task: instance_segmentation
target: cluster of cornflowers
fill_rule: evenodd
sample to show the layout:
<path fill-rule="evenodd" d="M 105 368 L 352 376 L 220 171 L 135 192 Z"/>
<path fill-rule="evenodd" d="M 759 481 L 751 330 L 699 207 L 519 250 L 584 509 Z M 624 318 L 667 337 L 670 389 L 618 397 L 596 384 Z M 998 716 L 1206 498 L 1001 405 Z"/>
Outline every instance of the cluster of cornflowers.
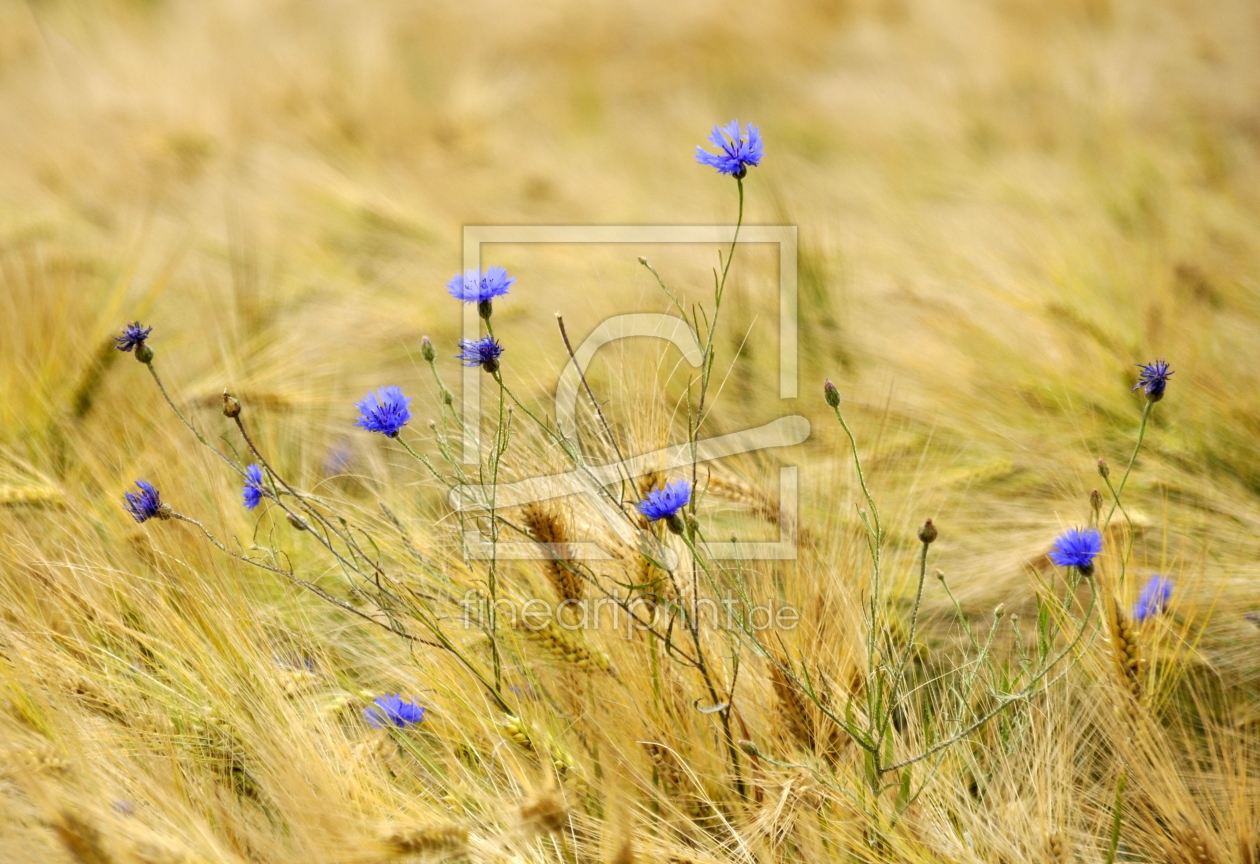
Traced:
<path fill-rule="evenodd" d="M 716 154 L 698 147 L 695 160 L 741 182 L 750 167 L 759 166 L 764 152 L 758 128 L 735 121 L 713 129 L 709 140 L 717 149 Z M 410 400 L 398 386 L 388 385 L 371 392 L 355 404 L 358 414 L 355 426 L 396 440 L 411 419 Z M 502 266 L 492 266 L 483 271 L 471 269 L 447 281 L 448 294 L 466 304 L 475 304 L 489 331 L 495 299 L 508 296 L 516 280 Z M 650 522 L 663 522 L 672 533 L 686 537 L 688 526 L 682 514 L 694 491 L 688 480 L 679 479 L 648 491 L 635 509 Z M 1056 539 L 1048 557 L 1058 566 L 1075 569 L 1084 577 L 1093 576 L 1095 559 L 1103 552 L 1103 534 L 1095 527 L 1069 529 Z M 426 709 L 394 695 L 379 696 L 363 713 L 371 726 L 404 728 L 422 722 Z M 140 492 L 125 492 L 124 507 L 138 523 L 156 519 L 183 518 L 162 501 L 158 490 L 144 479 L 135 481 Z M 479 367 L 498 378 L 504 346 L 490 333 L 480 339 L 461 339 L 456 357 L 466 367 Z M 1139 622 L 1163 611 L 1170 600 L 1172 581 L 1154 574 L 1142 590 L 1132 616 Z M 1162 400 L 1172 371 L 1164 360 L 1138 365 L 1141 371 L 1134 390 L 1142 389 L 1149 404 Z M 267 474 L 262 465 L 252 464 L 245 469 L 241 503 L 250 512 L 277 493 L 268 487 Z M 118 350 L 131 353 L 143 364 L 150 365 L 154 354 L 146 342 L 154 329 L 132 321 L 116 339 Z M 838 410 L 840 396 L 837 388 L 829 379 L 824 386 L 825 402 Z M 224 414 L 235 419 L 241 411 L 240 403 L 224 392 Z M 437 354 L 427 335 L 422 341 L 422 357 L 432 364 Z M 929 519 L 919 535 L 926 544 L 936 539 L 937 531 Z"/>
<path fill-rule="evenodd" d="M 698 148 L 697 160 L 741 181 L 749 167 L 760 165 L 763 150 L 758 130 L 752 125 L 743 130 L 737 120 L 726 127 L 715 127 L 709 139 L 719 148 L 715 155 Z M 396 440 L 411 420 L 410 400 L 398 386 L 389 385 L 370 392 L 356 404 L 358 415 L 355 426 Z M 448 294 L 464 303 L 475 304 L 489 331 L 495 298 L 507 297 L 516 281 L 502 266 L 491 266 L 484 271 L 470 270 L 452 277 L 447 284 Z M 672 531 L 681 534 L 685 528 L 678 512 L 690 501 L 691 486 L 680 479 L 660 489 L 652 489 L 636 507 L 650 521 L 664 520 Z M 378 697 L 364 712 L 367 722 L 375 727 L 406 727 L 422 722 L 426 709 L 395 694 Z M 124 493 L 124 508 L 140 524 L 152 519 L 186 519 L 163 502 L 158 489 L 146 480 L 136 480 L 138 491 Z M 498 378 L 504 347 L 490 331 L 480 339 L 460 339 L 457 359 L 466 367 L 479 367 Z M 243 472 L 242 506 L 252 512 L 266 499 L 274 499 L 278 493 L 269 483 L 265 466 L 256 463 L 248 465 Z M 152 370 L 153 352 L 147 342 L 154 328 L 131 321 L 115 339 L 118 350 L 132 354 Z M 223 396 L 223 414 L 236 419 L 242 410 L 239 401 L 225 392 Z M 432 342 L 424 336 L 421 353 L 426 362 L 433 363 L 436 355 Z M 291 514 L 289 518 L 299 529 L 306 526 Z M 442 396 L 449 403 L 449 393 Z"/>

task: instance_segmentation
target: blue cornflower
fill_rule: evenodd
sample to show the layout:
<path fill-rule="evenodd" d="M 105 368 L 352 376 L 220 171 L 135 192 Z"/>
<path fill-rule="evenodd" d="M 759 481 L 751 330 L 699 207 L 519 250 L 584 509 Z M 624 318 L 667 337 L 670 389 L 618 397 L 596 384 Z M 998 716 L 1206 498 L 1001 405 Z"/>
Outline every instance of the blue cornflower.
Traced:
<path fill-rule="evenodd" d="M 1057 538 L 1049 555 L 1054 564 L 1064 567 L 1077 567 L 1084 575 L 1090 575 L 1093 571 L 1093 560 L 1102 550 L 1103 543 L 1101 535 L 1098 530 L 1093 528 L 1083 529 L 1072 528 Z"/>
<path fill-rule="evenodd" d="M 516 281 L 515 277 L 510 277 L 504 268 L 498 265 L 489 267 L 484 273 L 474 269 L 467 270 L 463 275 L 457 274 L 447 282 L 448 292 L 454 297 L 466 303 L 480 303 L 509 293 L 509 289 Z"/>
<path fill-rule="evenodd" d="M 424 707 L 404 701 L 399 694 L 378 696 L 364 712 L 367 722 L 374 728 L 382 728 L 388 726 L 403 728 L 422 722 L 426 711 Z"/>
<path fill-rule="evenodd" d="M 405 396 L 398 386 L 387 386 L 381 388 L 374 394 L 370 393 L 363 399 L 355 404 L 361 415 L 355 425 L 368 431 L 378 432 L 392 438 L 396 437 L 412 416 L 408 408 L 411 399 Z"/>
<path fill-rule="evenodd" d="M 136 348 L 144 346 L 145 341 L 153 328 L 151 327 L 146 328 L 138 322 L 130 322 L 124 327 L 122 335 L 114 338 L 118 351 L 130 352 Z"/>
<path fill-rule="evenodd" d="M 739 121 L 733 120 L 725 127 L 715 126 L 708 139 L 722 151 L 716 154 L 708 153 L 701 146 L 697 147 L 696 160 L 700 163 L 714 167 L 721 173 L 741 179 L 746 175 L 748 167 L 758 166 L 763 156 L 763 147 L 757 126 L 748 125 L 746 133 L 742 133 Z"/>
<path fill-rule="evenodd" d="M 508 289 L 515 283 L 516 279 L 508 275 L 506 270 L 499 266 L 492 266 L 483 273 L 470 269 L 462 275 L 456 274 L 447 284 L 449 293 L 454 297 L 466 303 L 476 303 L 478 307 L 478 315 L 484 319 L 489 320 L 493 310 L 492 300 L 496 297 L 508 294 Z"/>
<path fill-rule="evenodd" d="M 1172 580 L 1156 574 L 1151 576 L 1140 592 L 1133 610 L 1134 621 L 1141 622 L 1162 612 L 1170 599 L 1173 588 Z"/>
<path fill-rule="evenodd" d="M 138 493 L 128 492 L 124 493 L 125 508 L 137 522 L 142 523 L 152 518 L 169 518 L 171 509 L 161 501 L 158 490 L 148 482 L 141 480 L 136 480 L 136 486 L 142 490 Z"/>
<path fill-rule="evenodd" d="M 255 510 L 265 495 L 263 484 L 263 471 L 259 464 L 251 464 L 246 470 L 246 484 L 243 488 L 243 504 L 247 510 Z"/>
<path fill-rule="evenodd" d="M 466 367 L 473 367 L 480 366 L 488 372 L 493 373 L 497 371 L 499 367 L 498 361 L 504 350 L 502 346 L 490 335 L 478 340 L 471 340 L 461 339 L 459 343 L 461 350 L 460 354 L 456 355 Z"/>
<path fill-rule="evenodd" d="M 681 479 L 668 484 L 662 489 L 654 489 L 648 492 L 645 498 L 636 505 L 636 509 L 650 521 L 666 520 L 671 532 L 682 534 L 683 523 L 677 513 L 689 502 L 691 489 L 687 481 Z"/>
<path fill-rule="evenodd" d="M 1157 359 L 1148 364 L 1136 364 L 1140 370 L 1138 382 L 1132 389 L 1134 390 L 1143 389 L 1149 402 L 1158 402 L 1163 398 L 1169 377 L 1174 373 L 1167 362 L 1161 359 Z"/>

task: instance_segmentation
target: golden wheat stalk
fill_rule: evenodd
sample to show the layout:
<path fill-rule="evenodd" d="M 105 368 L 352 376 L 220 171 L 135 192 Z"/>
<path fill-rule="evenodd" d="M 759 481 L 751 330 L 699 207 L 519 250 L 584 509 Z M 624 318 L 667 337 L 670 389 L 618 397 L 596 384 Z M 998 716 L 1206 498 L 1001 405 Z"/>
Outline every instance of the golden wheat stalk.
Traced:
<path fill-rule="evenodd" d="M 1053 830 L 1046 835 L 1046 848 L 1049 859 L 1057 864 L 1065 864 L 1073 859 L 1071 848 L 1064 833 L 1058 830 Z"/>
<path fill-rule="evenodd" d="M 539 834 L 556 833 L 564 829 L 569 822 L 569 809 L 558 793 L 553 790 L 543 790 L 522 804 L 519 811 L 522 823 L 527 829 Z"/>
<path fill-rule="evenodd" d="M 63 811 L 51 825 L 52 831 L 71 858 L 79 864 L 111 864 L 115 860 L 106 850 L 99 830 L 71 812 Z"/>
<path fill-rule="evenodd" d="M 0 506 L 16 507 L 22 506 L 59 508 L 65 506 L 64 496 L 60 491 L 47 486 L 31 485 L 0 485 Z"/>
<path fill-rule="evenodd" d="M 585 585 L 575 562 L 569 558 L 568 547 L 569 535 L 564 521 L 554 509 L 542 503 L 532 503 L 525 508 L 523 514 L 524 522 L 532 537 L 546 548 L 549 553 L 545 568 L 549 581 L 561 601 L 577 601 L 583 597 Z"/>
<path fill-rule="evenodd" d="M 1180 858 L 1187 864 L 1218 864 L 1219 860 L 1213 851 L 1210 842 L 1201 832 L 1194 828 L 1187 826 L 1178 832 Z"/>
<path fill-rule="evenodd" d="M 559 626 L 554 621 L 548 620 L 539 626 L 531 626 L 524 622 L 518 623 L 518 628 L 523 635 L 555 656 L 577 666 L 582 669 L 597 668 L 605 672 L 612 672 L 612 666 L 608 656 L 598 649 L 585 644 L 573 633 Z"/>
<path fill-rule="evenodd" d="M 449 824 L 387 829 L 381 840 L 384 847 L 397 854 L 408 854 L 463 851 L 468 845 L 468 830 L 461 826 Z"/>
<path fill-rule="evenodd" d="M 806 698 L 797 685 L 789 679 L 782 669 L 780 663 L 771 663 L 771 682 L 779 710 L 779 715 L 785 727 L 794 738 L 807 749 L 812 751 L 816 745 L 813 724 L 809 712 Z"/>
<path fill-rule="evenodd" d="M 1112 602 L 1110 627 L 1112 652 L 1122 685 L 1136 702 L 1141 702 L 1145 695 L 1140 676 L 1144 663 L 1137 640 L 1139 633 L 1120 607 L 1119 602 Z"/>

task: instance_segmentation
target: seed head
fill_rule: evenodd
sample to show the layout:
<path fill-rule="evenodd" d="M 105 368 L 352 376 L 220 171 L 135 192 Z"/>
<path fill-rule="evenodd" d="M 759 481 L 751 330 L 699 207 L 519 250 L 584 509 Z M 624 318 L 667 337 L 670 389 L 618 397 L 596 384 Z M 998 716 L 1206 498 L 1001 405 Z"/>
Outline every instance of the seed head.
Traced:
<path fill-rule="evenodd" d="M 523 824 L 540 833 L 553 833 L 561 831 L 569 822 L 569 812 L 563 800 L 553 791 L 543 791 L 524 804 L 519 810 Z"/>

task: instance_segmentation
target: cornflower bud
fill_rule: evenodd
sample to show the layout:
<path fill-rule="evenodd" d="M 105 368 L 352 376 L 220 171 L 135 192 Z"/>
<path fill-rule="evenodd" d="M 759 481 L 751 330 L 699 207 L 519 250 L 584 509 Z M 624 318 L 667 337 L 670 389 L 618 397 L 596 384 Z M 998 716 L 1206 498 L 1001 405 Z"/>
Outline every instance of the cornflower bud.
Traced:
<path fill-rule="evenodd" d="M 1105 479 L 1109 478 L 1110 472 L 1109 467 L 1105 459 L 1099 458 L 1097 463 L 1100 476 Z"/>
<path fill-rule="evenodd" d="M 833 408 L 838 408 L 840 401 L 840 395 L 838 389 L 830 379 L 827 379 L 824 385 L 824 393 L 825 399 L 828 405 Z"/>
<path fill-rule="evenodd" d="M 422 337 L 421 353 L 424 360 L 429 363 L 435 362 L 436 353 L 432 343 L 427 335 Z"/>
<path fill-rule="evenodd" d="M 918 532 L 918 537 L 922 543 L 926 545 L 930 544 L 936 540 L 938 536 L 938 531 L 931 519 L 927 519 Z"/>
<path fill-rule="evenodd" d="M 241 403 L 225 389 L 222 395 L 222 409 L 224 416 L 231 418 L 235 418 L 240 415 L 242 408 Z"/>

